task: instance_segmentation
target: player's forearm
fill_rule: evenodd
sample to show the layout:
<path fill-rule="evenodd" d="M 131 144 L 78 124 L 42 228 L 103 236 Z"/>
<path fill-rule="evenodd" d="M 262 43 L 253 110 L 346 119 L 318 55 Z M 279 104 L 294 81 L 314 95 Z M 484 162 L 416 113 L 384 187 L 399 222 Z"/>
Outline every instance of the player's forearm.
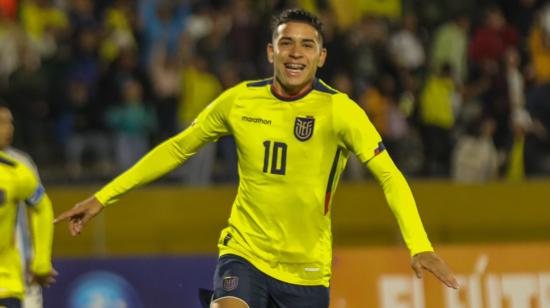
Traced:
<path fill-rule="evenodd" d="M 52 269 L 51 261 L 53 234 L 53 211 L 51 202 L 47 195 L 44 195 L 39 203 L 30 209 L 30 213 L 32 228 L 34 255 L 31 267 L 32 272 L 39 274 L 44 274 L 49 273 Z"/>
<path fill-rule="evenodd" d="M 382 187 L 387 201 L 399 225 L 404 240 L 412 255 L 425 251 L 433 251 L 433 249 L 422 224 L 416 205 L 414 198 L 409 186 L 401 172 L 397 168 L 387 153 L 386 151 L 371 160 L 367 165 Z"/>
<path fill-rule="evenodd" d="M 104 206 L 115 203 L 122 195 L 131 190 L 155 180 L 171 171 L 183 163 L 199 149 L 202 145 L 206 143 L 201 137 L 200 132 L 195 129 L 191 129 L 183 132 L 159 145 L 151 151 L 132 167 L 112 181 L 94 195 Z"/>

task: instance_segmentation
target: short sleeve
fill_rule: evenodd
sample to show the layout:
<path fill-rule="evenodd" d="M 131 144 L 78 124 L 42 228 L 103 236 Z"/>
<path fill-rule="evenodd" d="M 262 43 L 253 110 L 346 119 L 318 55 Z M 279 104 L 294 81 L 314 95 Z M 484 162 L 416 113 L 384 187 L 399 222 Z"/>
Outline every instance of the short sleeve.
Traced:
<path fill-rule="evenodd" d="M 381 137 L 362 108 L 346 95 L 341 93 L 334 95 L 332 107 L 334 118 L 333 118 L 335 130 L 341 146 L 349 151 L 353 152 L 364 164 L 375 156 L 385 150 Z"/>

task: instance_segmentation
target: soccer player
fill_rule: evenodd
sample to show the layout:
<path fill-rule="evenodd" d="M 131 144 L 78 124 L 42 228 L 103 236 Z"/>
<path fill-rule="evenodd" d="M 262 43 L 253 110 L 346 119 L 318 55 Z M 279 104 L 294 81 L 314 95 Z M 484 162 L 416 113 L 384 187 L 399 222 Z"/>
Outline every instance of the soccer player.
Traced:
<path fill-rule="evenodd" d="M 51 203 L 36 174 L 24 163 L 12 157 L 19 154 L 10 148 L 14 130 L 12 115 L 8 108 L 0 105 L 0 307 L 19 308 L 25 293 L 26 276 L 22 267 L 22 258 L 15 242 L 16 219 L 20 202 L 25 202 L 29 209 L 30 221 L 33 243 L 32 259 L 29 268 L 32 283 L 36 283 L 42 286 L 46 286 L 54 282 L 55 271 L 52 267 L 51 260 L 51 251 L 53 236 L 53 212 Z"/>
<path fill-rule="evenodd" d="M 214 277 L 214 291 L 211 308 L 246 307 L 328 307 L 332 257 L 331 212 L 334 192 L 348 157 L 353 152 L 372 173 L 382 187 L 388 202 L 396 217 L 406 244 L 412 256 L 412 267 L 419 278 L 424 270 L 431 272 L 447 286 L 458 289 L 458 283 L 446 263 L 435 254 L 421 223 L 412 194 L 406 181 L 385 150 L 382 140 L 361 108 L 346 95 L 335 90 L 315 77 L 317 69 L 323 66 L 328 52 L 323 47 L 322 25 L 316 17 L 302 10 L 286 10 L 274 20 L 272 40 L 267 46 L 267 58 L 274 66 L 274 77 L 264 80 L 244 82 L 224 92 L 207 107 L 187 129 L 155 148 L 130 169 L 105 186 L 95 194 L 59 216 L 55 222 L 69 219 L 69 229 L 72 235 L 80 234 L 87 222 L 130 190 L 147 183 L 172 170 L 184 162 L 204 145 L 226 135 L 234 135 L 237 144 L 240 182 L 227 227 L 221 233 L 218 244 L 220 256 Z"/>

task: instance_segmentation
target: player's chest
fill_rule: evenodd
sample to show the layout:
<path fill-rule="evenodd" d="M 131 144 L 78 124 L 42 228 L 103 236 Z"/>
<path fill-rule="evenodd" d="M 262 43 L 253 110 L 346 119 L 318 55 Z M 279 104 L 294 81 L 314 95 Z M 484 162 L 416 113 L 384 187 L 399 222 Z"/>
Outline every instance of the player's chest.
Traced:
<path fill-rule="evenodd" d="M 265 104 L 249 105 L 242 105 L 238 106 L 232 110 L 231 123 L 234 135 L 241 140 L 268 140 L 275 139 L 289 143 L 305 145 L 314 144 L 331 137 L 333 135 L 330 108 L 325 104 L 310 104 L 271 102 L 267 101 Z"/>

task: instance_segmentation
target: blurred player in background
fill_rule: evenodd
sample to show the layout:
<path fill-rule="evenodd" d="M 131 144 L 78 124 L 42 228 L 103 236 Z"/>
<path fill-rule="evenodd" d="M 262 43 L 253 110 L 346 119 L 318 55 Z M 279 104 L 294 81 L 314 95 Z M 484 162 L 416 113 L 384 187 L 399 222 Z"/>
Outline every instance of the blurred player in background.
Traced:
<path fill-rule="evenodd" d="M 386 151 L 378 133 L 360 107 L 346 95 L 333 89 L 314 76 L 318 68 L 323 66 L 327 53 L 323 46 L 322 26 L 318 18 L 303 10 L 287 10 L 274 20 L 272 42 L 267 45 L 267 56 L 274 69 L 274 77 L 264 80 L 244 82 L 224 92 L 207 107 L 187 129 L 152 150 L 137 164 L 104 187 L 94 195 L 58 217 L 56 222 L 68 219 L 71 235 L 79 234 L 87 222 L 107 206 L 114 203 L 126 192 L 152 181 L 179 166 L 206 144 L 226 135 L 233 135 L 237 144 L 240 183 L 227 228 L 222 231 L 218 244 L 220 256 L 214 277 L 214 291 L 211 308 L 246 307 L 328 307 L 332 259 L 331 212 L 334 192 L 349 155 L 353 152 L 377 179 L 398 222 L 403 236 L 412 256 L 412 267 L 420 278 L 424 269 L 431 272 L 449 287 L 458 288 L 458 283 L 447 265 L 435 254 L 422 225 L 412 194 L 406 181 Z"/>
<path fill-rule="evenodd" d="M 51 203 L 39 179 L 36 168 L 28 156 L 21 152 L 10 147 L 14 130 L 12 114 L 8 108 L 0 105 L 0 307 L 16 308 L 20 307 L 31 308 L 37 308 L 42 307 L 42 300 L 40 286 L 46 286 L 54 282 L 55 271 L 52 267 L 51 260 L 51 251 L 53 236 L 53 212 Z M 27 208 L 29 215 L 27 220 Z"/>

